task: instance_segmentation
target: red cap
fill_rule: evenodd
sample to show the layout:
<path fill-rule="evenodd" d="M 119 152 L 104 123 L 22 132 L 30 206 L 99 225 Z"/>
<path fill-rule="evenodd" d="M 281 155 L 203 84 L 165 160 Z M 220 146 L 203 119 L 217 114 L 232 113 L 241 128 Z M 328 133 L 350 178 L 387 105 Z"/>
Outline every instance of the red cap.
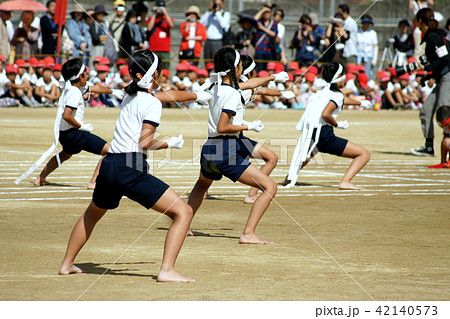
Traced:
<path fill-rule="evenodd" d="M 101 56 L 96 56 L 93 60 L 93 62 L 100 62 L 103 57 Z"/>
<path fill-rule="evenodd" d="M 276 70 L 276 63 L 274 62 L 271 62 L 267 63 L 266 71 L 267 70 Z"/>
<path fill-rule="evenodd" d="M 176 71 L 189 71 L 190 67 L 189 68 L 189 63 L 182 63 L 184 62 L 180 63 L 176 66 Z"/>
<path fill-rule="evenodd" d="M 263 71 L 258 72 L 258 77 L 268 77 L 269 75 L 268 71 L 263 70 Z"/>
<path fill-rule="evenodd" d="M 284 63 L 279 62 L 275 64 L 275 70 L 279 72 L 284 71 L 285 69 L 284 65 L 282 64 Z"/>
<path fill-rule="evenodd" d="M 299 63 L 294 61 L 295 62 L 290 62 L 288 65 L 288 69 L 291 70 L 295 70 L 299 68 Z"/>
<path fill-rule="evenodd" d="M 26 67 L 27 65 L 26 61 L 22 59 L 17 59 L 19 60 L 16 60 L 15 64 L 19 67 Z"/>
<path fill-rule="evenodd" d="M 0 62 L 1 60 L 4 64 L 6 60 L 5 61 L 5 56 L 4 55 L 0 55 Z"/>
<path fill-rule="evenodd" d="M 53 64 L 54 66 L 55 62 L 55 61 L 53 57 L 49 56 L 48 56 L 43 59 L 46 63 L 51 64 Z"/>
<path fill-rule="evenodd" d="M 400 76 L 399 77 L 400 80 L 405 80 L 409 81 L 410 80 L 409 75 L 410 74 L 406 73 Z"/>
<path fill-rule="evenodd" d="M 294 81 L 294 75 L 290 73 L 288 73 L 288 81 Z"/>
<path fill-rule="evenodd" d="M 27 61 L 32 67 L 36 67 L 38 63 L 38 59 L 35 57 L 30 57 Z"/>
<path fill-rule="evenodd" d="M 418 62 L 417 58 L 413 57 L 409 57 L 407 61 L 408 61 L 408 65 L 409 63 Z"/>
<path fill-rule="evenodd" d="M 110 64 L 110 60 L 106 57 L 101 57 L 100 62 L 99 60 L 99 64 L 105 65 L 109 65 Z"/>
<path fill-rule="evenodd" d="M 44 60 L 39 60 L 36 66 L 37 67 L 41 67 L 41 68 L 46 66 L 46 64 Z"/>
<path fill-rule="evenodd" d="M 110 69 L 108 65 L 101 64 L 97 66 L 96 69 L 97 72 L 110 72 Z"/>
<path fill-rule="evenodd" d="M 190 64 L 189 65 L 189 71 L 192 71 L 196 73 L 197 75 L 198 73 L 199 68 L 197 66 Z"/>
<path fill-rule="evenodd" d="M 314 66 L 310 66 L 308 70 L 308 72 L 313 74 L 316 75 L 317 75 L 319 71 L 317 67 L 313 65 Z"/>
<path fill-rule="evenodd" d="M 123 67 L 120 71 L 120 73 L 119 71 L 121 77 L 126 76 L 124 75 L 128 75 L 130 74 L 129 71 L 128 67 Z"/>
<path fill-rule="evenodd" d="M 55 64 L 53 67 L 53 71 L 61 71 L 62 69 L 62 65 L 60 64 Z"/>
<path fill-rule="evenodd" d="M 44 64 L 46 65 L 42 68 L 45 70 L 46 69 L 52 70 L 52 69 L 54 65 L 52 64 Z"/>
<path fill-rule="evenodd" d="M 389 73 L 385 71 L 379 71 L 377 74 L 378 77 L 381 82 L 385 82 L 390 81 L 390 73 Z"/>
<path fill-rule="evenodd" d="M 365 72 L 366 70 L 365 66 L 363 65 L 358 65 L 356 66 L 359 72 Z"/>
<path fill-rule="evenodd" d="M 168 78 L 170 77 L 170 74 L 169 70 L 165 69 L 163 69 L 162 72 L 163 75 Z"/>
<path fill-rule="evenodd" d="M 364 73 L 360 73 L 358 76 L 358 82 L 360 83 L 361 87 L 366 88 L 368 87 L 368 78 L 366 74 Z"/>
<path fill-rule="evenodd" d="M 199 69 L 198 74 L 198 76 L 201 76 L 208 77 L 208 71 L 204 69 Z"/>
<path fill-rule="evenodd" d="M 305 77 L 306 81 L 313 82 L 315 81 L 316 75 L 313 73 L 310 72 L 306 73 Z"/>
<path fill-rule="evenodd" d="M 13 64 L 7 64 L 5 68 L 6 74 L 11 73 L 19 74 L 18 73 L 18 67 Z"/>
<path fill-rule="evenodd" d="M 387 73 L 388 71 L 391 75 L 392 76 L 397 76 L 395 69 L 392 67 L 388 67 L 387 69 Z"/>
<path fill-rule="evenodd" d="M 425 76 L 426 74 L 426 72 L 424 71 L 418 71 L 417 70 L 416 75 L 421 76 Z"/>
<path fill-rule="evenodd" d="M 205 67 L 207 71 L 208 70 L 209 72 L 209 70 L 213 70 L 214 68 L 214 63 L 210 63 L 212 62 L 208 63 L 207 63 Z"/>
<path fill-rule="evenodd" d="M 117 66 L 127 64 L 127 62 L 123 59 L 119 59 L 116 63 Z"/>
<path fill-rule="evenodd" d="M 359 72 L 357 65 L 352 63 L 348 63 L 350 64 L 347 64 L 347 72 L 349 73 L 353 73 L 358 74 Z"/>
<path fill-rule="evenodd" d="M 352 73 L 348 73 L 347 72 L 346 77 L 347 82 L 348 80 L 352 80 L 355 79 L 355 75 Z"/>

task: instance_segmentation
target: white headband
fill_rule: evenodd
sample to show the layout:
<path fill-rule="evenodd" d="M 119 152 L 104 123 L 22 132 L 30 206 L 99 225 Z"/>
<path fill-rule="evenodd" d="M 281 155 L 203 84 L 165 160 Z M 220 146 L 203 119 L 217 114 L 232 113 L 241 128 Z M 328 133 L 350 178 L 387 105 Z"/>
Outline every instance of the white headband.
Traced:
<path fill-rule="evenodd" d="M 229 69 L 225 71 L 216 72 L 212 72 L 210 76 L 211 83 L 213 83 L 217 82 L 217 95 L 219 96 L 220 89 L 222 82 L 222 77 L 226 76 L 231 70 L 232 69 Z M 235 58 L 234 67 L 237 67 L 240 61 L 240 56 L 239 52 L 235 50 L 236 57 Z"/>
<path fill-rule="evenodd" d="M 86 66 L 83 64 L 78 73 L 70 78 L 69 79 L 68 81 L 74 81 L 74 80 L 78 79 L 78 77 L 82 74 L 83 74 L 86 69 Z"/>
<path fill-rule="evenodd" d="M 144 89 L 148 89 L 150 88 L 152 84 L 153 78 L 154 73 L 155 73 L 158 66 L 158 60 L 159 62 L 158 56 L 154 53 L 152 52 L 154 57 L 154 61 L 150 68 L 149 69 L 145 74 L 137 83 L 138 86 Z"/>
<path fill-rule="evenodd" d="M 252 61 L 251 65 L 242 72 L 242 75 L 246 75 L 253 71 L 255 69 L 256 65 L 254 61 Z"/>
<path fill-rule="evenodd" d="M 345 80 L 346 79 L 346 75 L 345 74 L 342 76 L 338 78 L 338 77 L 343 71 L 343 67 L 340 63 L 339 66 L 339 67 L 332 80 L 330 83 L 331 84 L 340 82 Z"/>

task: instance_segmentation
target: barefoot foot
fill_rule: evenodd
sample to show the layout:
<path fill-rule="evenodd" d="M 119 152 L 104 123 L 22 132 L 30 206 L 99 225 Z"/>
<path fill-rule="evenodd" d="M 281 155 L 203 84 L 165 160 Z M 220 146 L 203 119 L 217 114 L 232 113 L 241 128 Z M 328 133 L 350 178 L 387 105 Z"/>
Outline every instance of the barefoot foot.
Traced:
<path fill-rule="evenodd" d="M 192 230 L 190 229 L 189 229 L 186 236 L 188 237 L 193 236 L 195 236 Z"/>
<path fill-rule="evenodd" d="M 75 274 L 82 273 L 82 270 L 74 265 L 73 264 L 71 265 L 62 265 L 59 271 L 59 275 L 64 275 Z"/>
<path fill-rule="evenodd" d="M 261 238 L 255 234 L 242 234 L 239 241 L 240 244 L 272 244 L 275 242 L 271 241 L 267 241 Z"/>
<path fill-rule="evenodd" d="M 252 204 L 256 201 L 257 197 L 257 195 L 253 196 L 251 196 L 247 194 L 244 199 L 245 200 L 243 200 L 245 204 Z"/>
<path fill-rule="evenodd" d="M 87 186 L 87 189 L 94 190 L 96 185 L 96 183 L 94 182 L 89 182 Z"/>
<path fill-rule="evenodd" d="M 40 176 L 38 176 L 33 184 L 35 185 L 33 186 L 41 186 L 48 185 L 51 183 L 47 182 L 44 178 L 43 180 Z"/>
<path fill-rule="evenodd" d="M 339 186 L 339 189 L 342 190 L 364 190 L 364 188 L 363 187 L 359 187 L 351 183 L 347 182 L 341 182 Z"/>
<path fill-rule="evenodd" d="M 195 282 L 195 280 L 184 276 L 175 271 L 176 270 L 166 271 L 160 270 L 157 279 L 158 282 Z"/>

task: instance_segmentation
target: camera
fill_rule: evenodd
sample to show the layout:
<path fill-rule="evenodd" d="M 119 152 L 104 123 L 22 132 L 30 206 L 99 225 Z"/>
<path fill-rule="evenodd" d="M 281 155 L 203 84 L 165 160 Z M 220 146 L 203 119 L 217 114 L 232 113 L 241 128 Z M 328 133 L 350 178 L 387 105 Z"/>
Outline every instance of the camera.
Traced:
<path fill-rule="evenodd" d="M 215 11 L 216 10 L 218 6 L 217 3 L 213 2 L 212 7 L 213 10 Z"/>
<path fill-rule="evenodd" d="M 335 24 L 343 22 L 343 20 L 339 18 L 332 18 L 331 21 L 334 25 Z"/>
<path fill-rule="evenodd" d="M 275 9 L 273 8 L 277 7 L 277 5 L 269 2 L 270 3 L 265 3 L 263 6 L 270 9 Z"/>
<path fill-rule="evenodd" d="M 158 7 L 165 7 L 166 5 L 165 0 L 156 0 L 155 3 L 156 1 L 155 6 Z"/>
<path fill-rule="evenodd" d="M 400 76 L 406 73 L 410 73 L 413 72 L 419 68 L 420 66 L 418 62 L 413 62 L 402 66 L 395 69 L 397 76 Z M 421 65 L 425 66 L 429 63 L 428 62 L 425 56 L 420 56 L 419 59 Z"/>

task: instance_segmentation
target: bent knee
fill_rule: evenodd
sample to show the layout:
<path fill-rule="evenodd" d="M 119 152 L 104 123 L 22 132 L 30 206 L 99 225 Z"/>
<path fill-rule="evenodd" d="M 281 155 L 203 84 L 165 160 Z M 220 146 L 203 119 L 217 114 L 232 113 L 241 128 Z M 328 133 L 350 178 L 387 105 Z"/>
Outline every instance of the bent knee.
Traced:
<path fill-rule="evenodd" d="M 277 193 L 278 186 L 277 185 L 273 180 L 269 179 L 263 186 L 264 190 L 273 196 Z"/>
<path fill-rule="evenodd" d="M 366 163 L 370 161 L 371 155 L 371 153 L 367 150 L 365 148 L 361 155 L 364 159 L 365 159 Z"/>

